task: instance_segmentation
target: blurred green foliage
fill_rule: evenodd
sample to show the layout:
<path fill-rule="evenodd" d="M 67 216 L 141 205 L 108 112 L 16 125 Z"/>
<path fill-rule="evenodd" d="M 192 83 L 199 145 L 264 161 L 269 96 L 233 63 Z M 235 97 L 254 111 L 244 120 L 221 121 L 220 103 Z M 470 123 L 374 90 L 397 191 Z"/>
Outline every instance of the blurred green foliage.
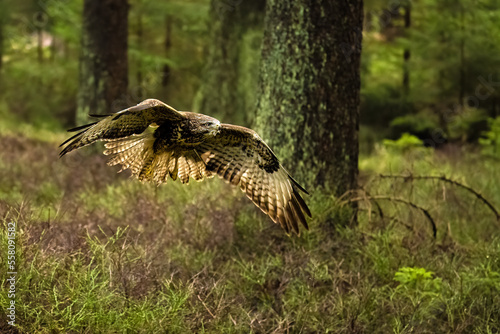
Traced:
<path fill-rule="evenodd" d="M 484 132 L 483 137 L 479 139 L 479 143 L 481 144 L 482 148 L 482 152 L 487 155 L 495 157 L 498 157 L 500 153 L 500 117 L 495 118 L 488 119 L 490 130 Z"/>
<path fill-rule="evenodd" d="M 460 141 L 477 142 L 481 132 L 487 129 L 487 117 L 495 117 L 498 113 L 500 94 L 498 80 L 499 57 L 494 56 L 500 53 L 500 28 L 497 23 L 500 18 L 500 1 L 455 0 L 436 0 L 411 1 L 411 28 L 404 27 L 404 1 L 391 2 L 371 0 L 365 2 L 365 27 L 362 62 L 362 94 L 361 123 L 378 128 L 381 135 L 396 139 L 406 131 L 423 139 L 433 139 L 432 131 L 439 129 L 447 141 Z M 408 70 L 410 81 L 409 92 L 405 91 L 403 85 L 403 68 Z M 406 64 L 403 58 L 404 49 L 412 54 Z"/>
<path fill-rule="evenodd" d="M 442 280 L 439 278 L 433 278 L 433 273 L 428 271 L 423 268 L 405 267 L 401 268 L 395 273 L 394 278 L 395 281 L 399 282 L 397 289 L 413 290 L 432 293 L 436 294 L 441 290 Z"/>
<path fill-rule="evenodd" d="M 373 148 L 372 139 L 376 141 L 385 138 L 396 139 L 407 132 L 438 146 L 445 142 L 477 142 L 482 132 L 489 130 L 488 117 L 496 118 L 500 104 L 498 76 L 500 45 L 500 2 L 496 0 L 483 1 L 467 0 L 456 1 L 434 0 L 389 2 L 376 0 L 365 1 L 365 30 L 363 39 L 361 113 L 362 129 L 376 136 L 366 143 L 366 149 Z M 0 76 L 0 116 L 11 113 L 29 123 L 52 129 L 58 129 L 74 123 L 78 77 L 81 19 L 83 1 L 9 1 L 2 3 L 5 20 L 1 20 L 4 33 L 3 64 Z M 210 33 L 209 0 L 153 2 L 141 0 L 134 0 L 130 2 L 129 27 L 129 92 L 126 103 L 132 104 L 149 97 L 159 98 L 182 110 L 196 108 L 197 95 L 205 71 L 211 71 L 205 65 Z M 245 37 L 239 60 L 243 73 L 237 93 L 248 107 L 241 111 L 241 115 L 227 115 L 227 118 L 249 125 L 253 120 L 252 102 L 255 98 L 255 84 L 258 80 L 259 40 L 261 33 L 258 27 Z M 410 4 L 410 27 L 405 27 L 404 13 L 406 4 Z M 409 90 L 403 88 L 403 75 L 406 70 L 409 75 Z M 434 136 L 437 130 L 444 139 L 438 143 Z M 411 55 L 406 62 L 403 56 L 406 50 Z M 166 36 L 170 36 L 168 48 Z"/>
<path fill-rule="evenodd" d="M 80 49 L 81 17 L 83 0 L 76 1 L 6 1 L 3 5 L 10 15 L 3 22 L 4 37 L 2 58 L 3 64 L 0 76 L 0 117 L 6 117 L 10 114 L 25 122 L 50 129 L 60 129 L 74 124 L 78 83 L 78 64 Z M 126 103 L 134 104 L 145 98 L 152 97 L 163 99 L 180 109 L 189 110 L 194 96 L 199 85 L 207 36 L 208 0 L 186 1 L 152 2 L 138 0 L 130 2 L 129 27 L 129 92 Z M 165 46 L 167 20 L 171 21 L 171 46 L 168 50 Z M 171 68 L 165 78 L 165 66 Z M 139 34 L 139 21 L 141 26 Z"/>
<path fill-rule="evenodd" d="M 401 152 L 408 151 L 412 149 L 423 149 L 423 141 L 417 137 L 408 133 L 404 133 L 399 139 L 395 140 L 386 139 L 383 141 L 383 145 L 397 152 Z"/>
<path fill-rule="evenodd" d="M 415 114 L 408 114 L 403 116 L 399 116 L 395 118 L 390 122 L 391 134 L 394 136 L 400 135 L 402 133 L 411 133 L 420 137 L 421 138 L 429 138 L 434 130 L 439 127 L 439 122 L 437 116 L 431 112 L 425 111 L 425 110 Z"/>

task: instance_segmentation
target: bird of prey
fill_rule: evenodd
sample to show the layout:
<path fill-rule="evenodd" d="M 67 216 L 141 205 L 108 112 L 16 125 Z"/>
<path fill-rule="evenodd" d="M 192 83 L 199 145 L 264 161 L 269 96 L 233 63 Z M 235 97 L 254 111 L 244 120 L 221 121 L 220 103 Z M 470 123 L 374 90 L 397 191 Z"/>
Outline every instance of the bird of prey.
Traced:
<path fill-rule="evenodd" d="M 250 200 L 288 233 L 292 230 L 299 235 L 299 223 L 308 228 L 305 215 L 311 217 L 311 213 L 299 192 L 308 192 L 295 181 L 283 167 L 273 152 L 255 131 L 241 126 L 220 123 L 217 119 L 198 113 L 178 111 L 157 99 L 147 99 L 137 105 L 110 115 L 89 115 L 93 117 L 101 117 L 102 120 L 68 130 L 77 133 L 60 145 L 63 149 L 60 153 L 60 157 L 74 150 L 99 141 L 106 141 L 104 155 L 111 155 L 108 165 L 122 165 L 121 171 L 127 169 L 141 181 L 152 181 L 158 184 L 165 183 L 169 177 L 175 181 L 178 177 L 182 183 L 188 183 L 190 178 L 199 181 L 217 175 L 233 185 L 240 187 Z"/>

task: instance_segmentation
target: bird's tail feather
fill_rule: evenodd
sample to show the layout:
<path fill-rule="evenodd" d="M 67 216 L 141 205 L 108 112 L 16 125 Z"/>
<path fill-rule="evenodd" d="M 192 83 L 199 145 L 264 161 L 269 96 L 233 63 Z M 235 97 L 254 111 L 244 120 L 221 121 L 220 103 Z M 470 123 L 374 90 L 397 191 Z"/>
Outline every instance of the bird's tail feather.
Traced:
<path fill-rule="evenodd" d="M 182 183 L 188 183 L 190 177 L 198 181 L 211 176 L 205 169 L 205 165 L 198 153 L 194 150 L 180 150 L 174 147 L 168 148 L 164 148 L 159 152 L 155 152 L 154 147 L 154 143 L 155 139 L 152 134 L 141 134 L 127 139 L 108 142 L 105 145 L 106 149 L 104 155 L 112 155 L 107 164 L 111 166 L 119 164 L 122 166 L 121 170 L 130 169 L 133 175 L 137 177 L 140 181 L 152 181 L 158 184 L 167 182 L 169 176 L 175 181 L 178 177 Z"/>

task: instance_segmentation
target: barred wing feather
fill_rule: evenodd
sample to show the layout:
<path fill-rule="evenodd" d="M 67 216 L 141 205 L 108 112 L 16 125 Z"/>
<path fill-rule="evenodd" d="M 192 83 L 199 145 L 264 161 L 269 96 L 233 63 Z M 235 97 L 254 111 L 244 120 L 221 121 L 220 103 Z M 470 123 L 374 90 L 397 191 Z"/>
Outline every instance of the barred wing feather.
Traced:
<path fill-rule="evenodd" d="M 135 134 L 141 134 L 151 125 L 159 125 L 168 120 L 176 120 L 182 118 L 181 114 L 173 108 L 158 100 L 152 99 L 148 99 L 135 106 L 110 115 L 92 115 L 95 117 L 102 117 L 103 119 L 97 122 L 74 128 L 68 131 L 73 132 L 80 131 L 60 145 L 61 147 L 65 146 L 60 153 L 61 157 L 74 150 L 91 144 L 100 140 L 109 141 L 122 139 Z"/>
<path fill-rule="evenodd" d="M 280 224 L 287 233 L 293 231 L 299 233 L 299 221 L 307 230 L 308 226 L 305 215 L 311 216 L 309 209 L 300 195 L 300 191 L 307 193 L 288 173 L 279 162 L 273 152 L 255 132 L 247 128 L 224 124 L 222 130 L 213 140 L 205 142 L 197 148 L 205 162 L 207 171 L 214 173 L 234 185 L 239 185 L 246 196 L 275 222 Z"/>

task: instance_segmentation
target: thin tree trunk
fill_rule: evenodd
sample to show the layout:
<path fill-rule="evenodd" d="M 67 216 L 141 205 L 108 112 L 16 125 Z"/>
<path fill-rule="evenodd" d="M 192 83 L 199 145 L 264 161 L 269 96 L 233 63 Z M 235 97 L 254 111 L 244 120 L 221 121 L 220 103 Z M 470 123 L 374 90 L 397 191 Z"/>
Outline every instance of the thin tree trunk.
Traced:
<path fill-rule="evenodd" d="M 36 28 L 37 40 L 37 60 L 39 64 L 43 63 L 44 58 L 43 57 L 43 31 L 44 33 L 43 27 L 45 27 L 45 19 L 43 13 L 40 11 L 34 15 L 34 20 L 35 18 L 34 24 Z"/>
<path fill-rule="evenodd" d="M 37 57 L 38 63 L 43 63 L 43 31 L 41 28 L 37 28 Z"/>
<path fill-rule="evenodd" d="M 80 61 L 80 84 L 78 98 L 77 123 L 87 122 L 88 113 L 103 114 L 119 110 L 129 103 L 126 99 L 128 80 L 127 47 L 128 10 L 129 6 L 126 0 L 84 0 L 83 19 L 82 46 Z"/>
<path fill-rule="evenodd" d="M 358 164 L 358 129 L 360 94 L 360 61 L 363 15 L 363 1 L 293 0 L 289 1 L 269 0 L 266 9 L 266 28 L 262 48 L 262 59 L 256 127 L 294 177 L 307 187 L 325 187 L 338 196 L 357 186 Z"/>
<path fill-rule="evenodd" d="M 247 29 L 257 26 L 263 22 L 264 0 L 246 1 L 235 1 L 227 3 L 216 0 L 211 0 L 211 41 L 208 52 L 203 81 L 194 109 L 206 114 L 218 116 L 226 122 L 241 123 L 242 119 L 236 119 L 255 106 L 255 101 L 248 102 L 253 106 L 246 105 L 245 97 L 240 94 L 239 87 L 241 76 L 245 74 L 240 72 L 241 59 L 240 54 L 243 36 Z"/>
<path fill-rule="evenodd" d="M 3 65 L 4 43 L 4 28 L 5 20 L 2 13 L 1 15 L 0 13 L 0 72 L 2 71 Z"/>
<path fill-rule="evenodd" d="M 138 89 L 137 90 L 137 97 L 139 100 L 143 100 L 144 96 L 143 85 L 143 80 L 142 63 L 140 59 L 139 58 L 137 65 L 137 74 L 136 72 L 137 85 Z M 137 44 L 139 51 L 139 52 L 143 51 L 143 27 L 142 14 L 138 14 L 137 31 L 136 33 L 137 37 Z"/>
<path fill-rule="evenodd" d="M 403 69 L 403 90 L 406 96 L 409 94 L 410 88 L 410 80 L 409 63 L 411 56 L 411 52 L 409 47 L 405 47 L 403 55 L 404 62 Z M 405 31 L 407 35 L 411 26 L 411 3 L 408 2 L 404 7 L 403 5 L 404 13 Z"/>
<path fill-rule="evenodd" d="M 51 34 L 50 52 L 50 62 L 53 62 L 55 59 L 56 54 L 57 50 L 57 44 L 56 39 L 54 35 L 55 34 Z"/>
<path fill-rule="evenodd" d="M 165 24 L 166 30 L 164 48 L 165 46 L 165 56 L 168 58 L 172 44 L 171 40 L 172 26 L 172 17 L 169 15 L 167 15 L 165 20 Z M 164 64 L 162 74 L 162 87 L 167 87 L 170 77 L 170 72 L 171 70 L 169 65 L 168 64 Z"/>
<path fill-rule="evenodd" d="M 460 70 L 459 77 L 460 75 L 459 84 L 459 104 L 463 107 L 464 100 L 465 96 L 465 79 L 466 81 L 465 74 L 465 40 L 464 33 L 465 29 L 464 14 L 464 9 L 462 4 L 459 4 L 460 8 L 460 30 L 461 32 L 459 49 L 460 59 L 459 72 Z"/>

